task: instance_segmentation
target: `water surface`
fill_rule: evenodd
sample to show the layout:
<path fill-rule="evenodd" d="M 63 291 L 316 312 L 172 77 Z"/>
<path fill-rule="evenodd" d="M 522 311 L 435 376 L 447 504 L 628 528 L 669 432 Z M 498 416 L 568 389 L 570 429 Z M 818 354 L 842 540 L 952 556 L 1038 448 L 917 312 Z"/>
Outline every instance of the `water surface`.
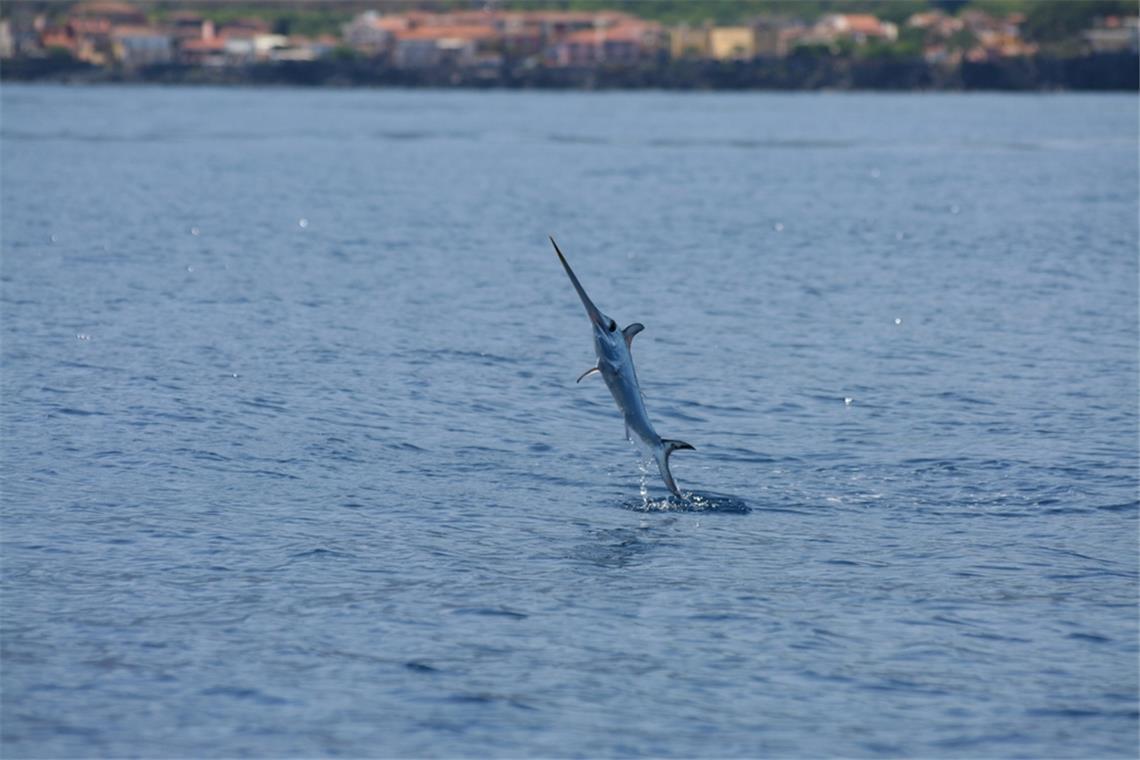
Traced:
<path fill-rule="evenodd" d="M 1135 96 L 586 94 L 31 87 L 4 84 L 2 97 L 2 321 L 2 752 L 12 757 L 452 756 L 1135 757 L 1137 748 L 1137 101 Z M 646 478 L 599 378 L 573 382 L 593 361 L 588 322 L 545 237 L 553 233 L 598 305 L 621 323 L 644 322 L 633 348 L 650 416 L 662 434 L 697 446 L 672 458 L 680 486 L 736 510 L 661 510 L 664 488 L 651 470 Z"/>

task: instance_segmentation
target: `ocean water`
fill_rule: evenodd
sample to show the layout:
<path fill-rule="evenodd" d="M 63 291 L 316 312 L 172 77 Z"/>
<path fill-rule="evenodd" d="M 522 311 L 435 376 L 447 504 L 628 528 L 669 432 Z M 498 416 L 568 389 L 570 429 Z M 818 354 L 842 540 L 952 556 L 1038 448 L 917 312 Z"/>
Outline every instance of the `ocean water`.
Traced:
<path fill-rule="evenodd" d="M 0 93 L 0 310 L 2 749 L 4 757 L 559 757 L 1135 757 L 1138 751 L 1137 97 L 1129 95 L 578 94 L 4 86 Z M 625 440 L 616 406 L 597 377 L 573 382 L 594 361 L 588 321 L 545 236 L 553 234 L 596 303 L 621 323 L 645 323 L 633 347 L 648 411 L 660 434 L 695 445 L 672 458 L 686 501 L 669 500 L 658 476 Z"/>

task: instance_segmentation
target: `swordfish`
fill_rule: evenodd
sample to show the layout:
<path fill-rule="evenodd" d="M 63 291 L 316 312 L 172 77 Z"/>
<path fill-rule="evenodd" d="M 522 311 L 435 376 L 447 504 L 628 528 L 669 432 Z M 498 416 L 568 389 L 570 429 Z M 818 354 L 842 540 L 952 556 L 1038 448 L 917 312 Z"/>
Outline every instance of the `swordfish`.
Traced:
<path fill-rule="evenodd" d="M 552 237 L 551 242 L 571 282 L 582 302 L 592 325 L 597 364 L 578 377 L 578 382 L 596 371 L 602 376 L 624 418 L 627 438 L 634 434 L 652 451 L 665 484 L 675 496 L 683 497 L 669 469 L 669 457 L 672 451 L 695 448 L 683 441 L 660 438 L 648 418 L 635 370 L 631 353 L 632 339 L 645 327 L 636 321 L 619 331 L 615 321 L 600 311 L 588 296 Z"/>

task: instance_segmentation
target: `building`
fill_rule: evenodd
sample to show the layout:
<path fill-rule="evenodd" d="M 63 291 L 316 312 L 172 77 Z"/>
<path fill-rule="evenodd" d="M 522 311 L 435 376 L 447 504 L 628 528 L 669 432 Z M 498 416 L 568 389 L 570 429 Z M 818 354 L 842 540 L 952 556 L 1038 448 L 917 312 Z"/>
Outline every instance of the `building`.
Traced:
<path fill-rule="evenodd" d="M 674 59 L 695 58 L 705 58 L 709 56 L 709 39 L 707 26 L 694 27 L 684 24 L 670 28 L 669 33 L 669 49 L 670 57 Z"/>
<path fill-rule="evenodd" d="M 176 45 L 181 45 L 184 41 L 195 40 L 212 40 L 215 36 L 215 26 L 212 20 L 206 19 L 197 13 L 182 11 L 171 14 L 165 18 L 164 25 L 169 31 Z"/>
<path fill-rule="evenodd" d="M 78 43 L 68 28 L 51 26 L 44 29 L 40 34 L 40 44 L 43 50 L 50 54 L 59 53 L 75 56 L 78 49 Z"/>
<path fill-rule="evenodd" d="M 11 23 L 7 18 L 0 21 L 0 59 L 4 59 L 13 58 L 15 51 L 15 47 L 14 38 L 12 34 Z"/>
<path fill-rule="evenodd" d="M 754 58 L 757 54 L 757 37 L 755 28 L 750 26 L 737 26 L 725 27 L 706 24 L 700 27 L 691 27 L 687 25 L 676 26 L 669 30 L 669 54 L 674 59 L 694 58 L 722 60 L 746 60 Z"/>
<path fill-rule="evenodd" d="M 1123 18 L 1111 16 L 1105 18 L 1096 26 L 1085 31 L 1082 36 L 1090 51 L 1094 53 L 1137 53 L 1140 49 L 1140 17 L 1129 17 Z"/>
<path fill-rule="evenodd" d="M 222 66 L 226 64 L 226 41 L 220 37 L 214 37 L 210 39 L 198 39 L 185 41 L 180 44 L 178 50 L 178 57 L 181 62 L 190 65 L 213 66 Z"/>
<path fill-rule="evenodd" d="M 75 57 L 96 65 L 104 65 L 111 61 L 114 57 L 112 34 L 112 24 L 108 19 L 96 17 L 72 17 L 68 19 L 67 25 L 76 41 Z"/>
<path fill-rule="evenodd" d="M 396 67 L 411 69 L 451 66 L 468 67 L 485 61 L 485 55 L 494 52 L 493 42 L 497 39 L 497 32 L 489 26 L 438 26 L 433 24 L 419 26 L 396 34 L 392 55 L 392 62 Z"/>
<path fill-rule="evenodd" d="M 257 60 L 271 60 L 277 52 L 291 48 L 288 36 L 277 34 L 259 34 L 252 37 L 254 55 Z"/>
<path fill-rule="evenodd" d="M 797 33 L 807 28 L 802 20 L 779 17 L 759 17 L 752 23 L 754 51 L 756 56 L 765 57 L 785 57 L 790 51 L 789 41 Z"/>
<path fill-rule="evenodd" d="M 833 42 L 847 37 L 859 45 L 874 39 L 892 41 L 898 38 L 898 27 L 893 23 L 885 22 L 870 14 L 827 14 L 818 21 L 813 30 L 814 34 L 828 39 Z"/>
<path fill-rule="evenodd" d="M 708 51 L 710 56 L 717 60 L 745 60 L 752 59 L 756 54 L 755 36 L 752 27 L 740 26 L 738 27 L 712 27 L 708 32 Z"/>
<path fill-rule="evenodd" d="M 111 33 L 115 59 L 127 67 L 142 66 L 170 62 L 173 58 L 173 46 L 171 36 L 153 27 L 139 26 L 116 26 Z"/>
<path fill-rule="evenodd" d="M 408 29 L 409 23 L 407 18 L 395 15 L 383 16 L 373 11 L 369 11 L 358 16 L 342 27 L 342 36 L 345 44 L 368 56 L 377 56 L 388 52 L 392 47 L 396 34 Z"/>
<path fill-rule="evenodd" d="M 929 40 L 945 40 L 964 29 L 965 25 L 961 19 L 951 16 L 940 10 L 936 10 L 915 14 L 909 17 L 906 22 L 907 28 L 922 30 Z"/>
<path fill-rule="evenodd" d="M 660 46 L 661 28 L 656 23 L 623 21 L 617 24 L 584 29 L 567 34 L 549 48 L 548 62 L 556 66 L 632 65 L 644 60 Z"/>

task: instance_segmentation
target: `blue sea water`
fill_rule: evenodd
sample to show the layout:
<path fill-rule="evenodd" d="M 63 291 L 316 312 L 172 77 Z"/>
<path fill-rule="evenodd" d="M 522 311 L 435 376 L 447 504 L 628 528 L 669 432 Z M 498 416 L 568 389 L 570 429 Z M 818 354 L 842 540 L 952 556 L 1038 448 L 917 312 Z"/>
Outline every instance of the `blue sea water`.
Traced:
<path fill-rule="evenodd" d="M 2 455 L 2 754 L 6 757 L 432 756 L 1135 757 L 1138 750 L 1137 97 L 1130 95 L 581 94 L 4 86 L 0 93 L 0 316 Z M 660 433 L 697 446 L 673 457 L 674 475 L 699 504 L 681 509 L 624 438 L 620 416 L 598 377 L 573 382 L 594 361 L 587 319 L 545 236 L 553 233 L 597 304 L 621 323 L 645 323 L 633 346 L 649 414 Z"/>

